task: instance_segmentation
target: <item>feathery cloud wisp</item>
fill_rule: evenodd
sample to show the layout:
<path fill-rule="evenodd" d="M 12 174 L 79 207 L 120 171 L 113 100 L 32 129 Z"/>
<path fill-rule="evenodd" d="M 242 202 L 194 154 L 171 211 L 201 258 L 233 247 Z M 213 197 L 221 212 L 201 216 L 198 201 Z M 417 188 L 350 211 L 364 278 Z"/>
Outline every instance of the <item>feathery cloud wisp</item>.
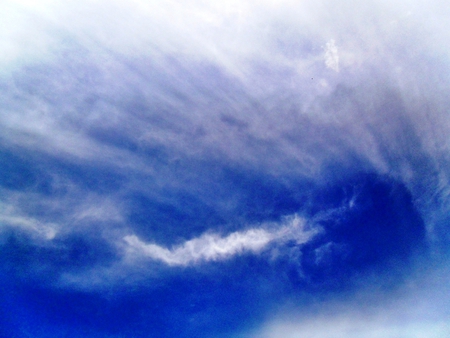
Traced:
<path fill-rule="evenodd" d="M 192 239 L 170 249 L 153 243 L 145 243 L 135 235 L 128 235 L 123 238 L 127 245 L 128 254 L 133 254 L 139 257 L 144 257 L 159 261 L 171 266 L 184 266 L 200 262 L 223 260 L 245 252 L 251 252 L 256 253 L 262 250 L 273 241 L 282 240 L 294 240 L 299 244 L 307 242 L 317 231 L 304 231 L 304 221 L 295 215 L 295 216 L 288 218 L 286 224 L 277 229 L 267 230 L 260 228 L 254 228 L 243 231 L 234 232 L 224 237 L 214 234 L 204 234 L 197 238 Z"/>

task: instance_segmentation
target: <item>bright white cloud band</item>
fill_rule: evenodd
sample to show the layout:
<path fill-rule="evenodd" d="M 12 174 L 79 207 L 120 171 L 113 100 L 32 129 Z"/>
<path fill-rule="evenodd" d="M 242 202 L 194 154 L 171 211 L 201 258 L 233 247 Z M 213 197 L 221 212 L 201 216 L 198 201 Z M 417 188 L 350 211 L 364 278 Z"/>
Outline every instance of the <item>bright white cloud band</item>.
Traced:
<path fill-rule="evenodd" d="M 192 239 L 170 249 L 153 243 L 146 243 L 135 235 L 124 236 L 124 240 L 127 244 L 128 253 L 148 258 L 159 261 L 171 266 L 184 266 L 200 262 L 223 260 L 242 253 L 247 252 L 257 253 L 267 247 L 271 242 L 278 241 L 294 240 L 299 244 L 307 242 L 317 231 L 306 231 L 304 228 L 304 221 L 300 218 L 296 216 L 287 219 L 282 226 L 277 229 L 269 230 L 258 228 L 242 231 L 234 232 L 225 237 L 221 237 L 216 234 L 204 234 L 199 237 Z"/>

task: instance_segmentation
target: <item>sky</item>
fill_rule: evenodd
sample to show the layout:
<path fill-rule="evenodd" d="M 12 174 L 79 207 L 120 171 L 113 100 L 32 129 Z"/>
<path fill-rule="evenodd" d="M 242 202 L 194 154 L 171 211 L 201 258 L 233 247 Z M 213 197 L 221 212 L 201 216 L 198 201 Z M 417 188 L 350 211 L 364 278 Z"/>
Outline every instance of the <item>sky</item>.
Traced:
<path fill-rule="evenodd" d="M 450 6 L 443 0 L 338 1 L 324 0 L 257 0 L 225 1 L 191 0 L 42 0 L 0 1 L 0 337 L 52 337 L 339 338 L 444 338 L 450 336 L 450 95 Z"/>

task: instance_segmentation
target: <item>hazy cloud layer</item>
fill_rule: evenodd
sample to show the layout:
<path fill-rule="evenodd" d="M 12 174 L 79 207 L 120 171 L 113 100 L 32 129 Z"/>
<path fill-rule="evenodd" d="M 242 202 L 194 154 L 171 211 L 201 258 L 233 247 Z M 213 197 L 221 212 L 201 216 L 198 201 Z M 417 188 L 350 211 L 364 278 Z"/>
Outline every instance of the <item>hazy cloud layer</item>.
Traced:
<path fill-rule="evenodd" d="M 305 305 L 311 299 L 330 299 L 346 289 L 351 293 L 363 287 L 402 287 L 425 266 L 439 267 L 446 264 L 449 244 L 450 178 L 449 60 L 450 10 L 444 1 L 281 1 L 140 1 L 34 1 L 18 0 L 0 3 L 0 247 L 5 260 L 0 269 L 6 280 L 1 295 L 13 310 L 0 327 L 21 327 L 20 331 L 0 331 L 0 335 L 30 337 L 34 308 L 44 308 L 40 322 L 51 331 L 65 326 L 70 333 L 74 318 L 86 318 L 75 335 L 136 336 L 158 326 L 154 336 L 211 336 L 264 327 L 266 336 L 316 336 L 332 334 L 320 328 L 336 327 L 335 336 L 443 335 L 448 331 L 442 309 L 428 321 L 396 323 L 396 304 L 389 308 L 387 319 L 377 310 L 369 316 L 359 315 L 354 302 L 341 314 L 316 315 L 293 324 L 301 306 L 273 324 L 262 324 L 264 313 L 293 298 Z M 130 297 L 122 301 L 142 316 L 154 314 L 155 321 L 130 331 L 92 326 L 86 316 L 69 309 L 108 308 L 111 325 L 126 317 L 115 301 L 92 300 L 131 286 Z M 237 317 L 255 320 L 240 328 L 235 325 Z M 142 295 L 157 299 L 143 304 L 136 300 Z M 78 304 L 63 311 L 66 297 Z M 54 299 L 54 308 L 42 304 L 42 299 Z M 54 314 L 68 312 L 68 322 Z M 173 321 L 180 323 L 179 331 L 171 331 Z M 386 292 L 381 303 L 386 302 L 391 292 Z"/>
<path fill-rule="evenodd" d="M 448 268 L 430 271 L 428 275 L 412 277 L 407 284 L 386 295 L 382 290 L 374 288 L 360 292 L 356 296 L 348 297 L 345 302 L 334 300 L 312 306 L 305 312 L 283 309 L 280 315 L 273 316 L 268 320 L 268 324 L 261 331 L 250 333 L 247 337 L 302 337 L 309 338 L 328 337 L 332 338 L 349 337 L 360 337 L 364 338 L 375 337 L 413 337 L 417 338 L 434 337 L 445 337 L 450 333 L 448 304 L 449 302 L 448 287 L 439 282 L 448 275 Z"/>

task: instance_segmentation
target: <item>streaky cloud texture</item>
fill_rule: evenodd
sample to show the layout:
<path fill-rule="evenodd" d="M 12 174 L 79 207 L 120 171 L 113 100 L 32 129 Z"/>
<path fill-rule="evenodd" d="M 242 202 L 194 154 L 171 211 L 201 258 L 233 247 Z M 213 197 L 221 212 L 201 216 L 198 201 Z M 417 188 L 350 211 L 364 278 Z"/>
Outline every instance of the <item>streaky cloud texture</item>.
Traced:
<path fill-rule="evenodd" d="M 450 121 L 449 117 L 450 9 L 443 0 L 298 1 L 108 0 L 59 1 L 8 0 L 0 2 L 0 250 L 0 336 L 11 337 L 357 337 L 445 337 L 448 333 L 448 265 L 450 242 Z"/>
<path fill-rule="evenodd" d="M 128 246 L 127 250 L 135 254 L 161 261 L 171 266 L 182 265 L 187 265 L 203 261 L 212 261 L 225 259 L 238 254 L 248 251 L 257 253 L 265 248 L 270 242 L 278 240 L 290 240 L 295 239 L 298 245 L 307 241 L 315 233 L 312 231 L 304 232 L 301 225 L 302 221 L 295 215 L 288 220 L 289 224 L 281 227 L 273 231 L 269 231 L 262 229 L 250 229 L 239 232 L 234 232 L 224 237 L 221 237 L 215 234 L 205 234 L 197 238 L 191 239 L 172 249 L 168 249 L 155 244 L 147 244 L 143 242 L 135 235 L 130 235 L 123 237 Z"/>

